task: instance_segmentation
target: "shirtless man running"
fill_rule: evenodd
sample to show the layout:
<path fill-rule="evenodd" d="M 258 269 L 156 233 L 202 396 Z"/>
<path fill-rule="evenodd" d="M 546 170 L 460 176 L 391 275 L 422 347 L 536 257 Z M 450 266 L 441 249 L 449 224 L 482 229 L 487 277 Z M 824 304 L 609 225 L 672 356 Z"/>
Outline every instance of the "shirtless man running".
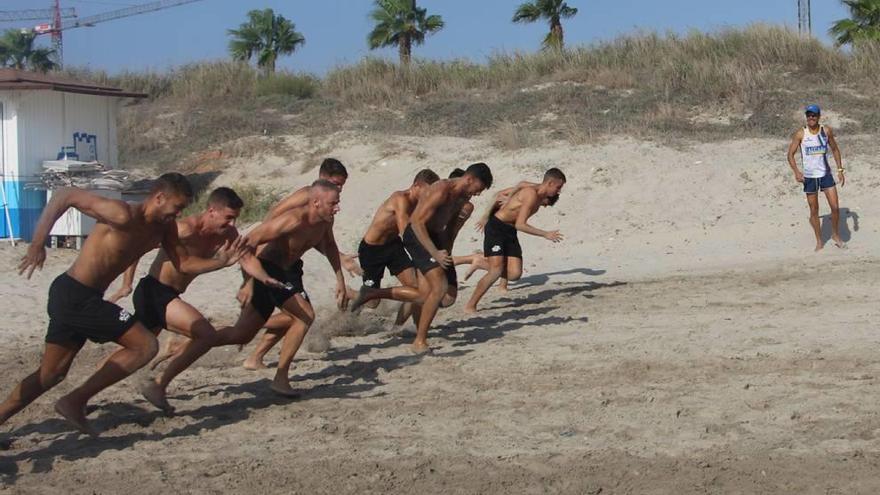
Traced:
<path fill-rule="evenodd" d="M 266 367 L 263 361 L 265 355 L 282 337 L 293 322 L 290 316 L 282 311 L 276 313 L 268 319 L 265 325 L 266 332 L 251 355 L 244 361 L 243 366 L 250 370 L 262 369 Z M 332 158 L 326 158 L 319 167 L 319 179 L 324 179 L 338 186 L 341 191 L 347 180 L 348 174 L 345 167 L 339 160 Z M 292 208 L 298 207 L 308 204 L 310 185 L 301 188 L 286 197 L 274 206 L 262 221 L 267 221 Z M 161 363 L 183 351 L 186 339 L 182 337 L 168 339 L 164 348 L 153 362 L 150 367 L 154 369 Z M 339 253 L 340 261 L 343 267 L 351 273 L 360 273 L 360 269 L 352 256 Z M 249 278 L 246 275 L 239 298 L 246 292 L 251 290 Z M 115 297 L 120 296 L 124 297 L 127 293 L 124 286 Z"/>
<path fill-rule="evenodd" d="M 471 297 L 464 310 L 467 313 L 476 313 L 477 304 L 492 284 L 503 275 L 509 280 L 515 281 L 520 278 L 522 271 L 522 251 L 518 240 L 517 231 L 546 238 L 552 242 L 559 242 L 564 238 L 559 231 L 544 231 L 528 224 L 528 219 L 536 213 L 542 204 L 549 203 L 548 199 L 559 194 L 566 181 L 565 175 L 558 168 L 551 168 L 545 173 L 543 182 L 538 186 L 523 186 L 509 198 L 487 222 L 484 229 L 484 255 L 489 258 L 489 270 L 477 284 Z"/>
<path fill-rule="evenodd" d="M 149 330 L 155 333 L 165 329 L 187 337 L 173 359 L 161 374 L 141 387 L 141 392 L 148 401 L 168 414 L 172 414 L 174 410 L 167 401 L 166 390 L 172 379 L 212 348 L 215 342 L 216 328 L 197 310 L 179 297 L 198 275 L 180 272 L 171 261 L 164 249 L 160 249 L 147 275 L 140 280 L 134 293 L 135 318 Z M 239 236 L 235 224 L 244 202 L 231 188 L 219 187 L 209 195 L 204 212 L 177 221 L 179 239 L 189 254 L 201 257 L 210 257 L 225 245 L 235 241 Z M 248 253 L 241 260 L 242 267 L 266 285 L 281 287 L 280 282 L 273 280 L 262 269 L 258 261 Z M 132 280 L 137 265 L 137 261 L 126 271 L 126 280 Z"/>
<path fill-rule="evenodd" d="M 326 256 L 336 275 L 336 295 L 338 307 L 343 310 L 347 302 L 346 286 L 333 233 L 333 217 L 339 210 L 339 189 L 334 183 L 318 179 L 310 187 L 308 204 L 291 208 L 257 227 L 246 236 L 248 246 L 253 249 L 265 244 L 265 248 L 259 252 L 258 259 L 269 276 L 285 284 L 284 288 L 278 289 L 268 286 L 257 280 L 253 281 L 251 294 L 245 296 L 246 303 L 236 324 L 218 331 L 216 345 L 237 345 L 250 343 L 277 307 L 291 317 L 292 322 L 285 334 L 276 374 L 271 385 L 272 390 L 282 395 L 295 396 L 289 382 L 289 369 L 293 359 L 314 319 L 315 315 L 302 281 L 301 257 L 308 249 L 316 248 Z"/>
<path fill-rule="evenodd" d="M 411 186 L 406 190 L 393 192 L 379 207 L 358 248 L 358 257 L 363 273 L 363 284 L 356 299 L 352 300 L 351 311 L 356 311 L 360 306 L 369 301 L 381 299 L 391 299 L 403 302 L 420 302 L 417 276 L 411 260 L 404 247 L 400 235 L 405 229 L 423 191 L 440 179 L 431 169 L 424 169 L 417 173 Z M 396 276 L 403 286 L 380 289 L 384 272 L 386 267 L 392 276 Z"/>
<path fill-rule="evenodd" d="M 97 393 L 128 376 L 149 362 L 156 353 L 158 346 L 156 338 L 145 326 L 120 307 L 103 299 L 103 294 L 111 282 L 137 259 L 160 242 L 176 269 L 189 273 L 199 273 L 231 264 L 239 254 L 240 240 L 219 250 L 213 260 L 190 257 L 178 238 L 176 218 L 192 199 L 191 187 L 183 175 L 170 173 L 161 176 L 155 183 L 148 198 L 144 202 L 130 205 L 122 201 L 108 199 L 77 188 L 65 188 L 54 191 L 38 222 L 33 240 L 19 267 L 29 278 L 35 269 L 42 268 L 46 255 L 44 246 L 52 226 L 68 208 L 74 207 L 98 221 L 86 240 L 79 255 L 69 269 L 54 280 L 49 290 L 48 308 L 49 322 L 45 349 L 39 369 L 24 379 L 0 406 L 0 425 L 64 379 L 74 358 L 87 340 L 100 343 L 115 341 L 123 347 L 82 384 L 56 402 L 55 410 L 80 431 L 92 435 L 96 434 L 86 419 L 86 404 Z"/>
<path fill-rule="evenodd" d="M 474 205 L 466 198 L 457 199 L 455 208 L 458 212 L 451 217 L 449 223 L 445 228 L 448 238 L 448 253 L 452 255 L 455 241 L 463 226 L 471 216 L 474 210 Z M 446 308 L 452 306 L 457 299 L 458 291 L 458 279 L 455 265 L 464 264 L 463 260 L 467 258 L 469 263 L 479 263 L 475 258 L 459 257 L 452 256 L 453 264 L 446 270 L 447 290 L 440 303 L 440 308 Z M 402 325 L 411 315 L 415 313 L 414 322 L 418 327 L 419 316 L 412 302 L 404 302 L 399 311 L 394 325 Z M 466 172 L 460 168 L 456 168 L 449 174 L 448 179 L 455 179 L 463 176 Z"/>
<path fill-rule="evenodd" d="M 484 162 L 470 165 L 462 177 L 438 181 L 424 192 L 410 218 L 410 223 L 404 231 L 403 238 L 404 244 L 421 276 L 419 280 L 419 289 L 423 303 L 418 318 L 417 335 L 413 344 L 413 351 L 421 353 L 428 351 L 427 335 L 429 328 L 448 289 L 446 269 L 454 269 L 449 251 L 450 243 L 450 233 L 447 228 L 460 211 L 462 199 L 466 200 L 490 187 L 493 179 L 489 168 Z"/>

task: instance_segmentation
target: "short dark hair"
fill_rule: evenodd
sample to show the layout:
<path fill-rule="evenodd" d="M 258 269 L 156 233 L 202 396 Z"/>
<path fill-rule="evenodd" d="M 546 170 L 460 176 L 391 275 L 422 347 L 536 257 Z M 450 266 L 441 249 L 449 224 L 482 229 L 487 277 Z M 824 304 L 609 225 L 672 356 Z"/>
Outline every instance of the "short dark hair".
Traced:
<path fill-rule="evenodd" d="M 325 179 L 317 179 L 312 183 L 311 187 L 340 192 L 340 188 L 335 184 Z"/>
<path fill-rule="evenodd" d="M 543 180 L 546 181 L 551 179 L 555 179 L 560 180 L 564 183 L 566 182 L 566 177 L 564 173 L 559 169 L 554 167 L 546 171 Z"/>
<path fill-rule="evenodd" d="M 558 201 L 560 196 L 558 193 L 554 195 L 547 198 L 548 202 L 548 206 L 554 206 Z"/>
<path fill-rule="evenodd" d="M 484 185 L 486 189 L 490 188 L 493 182 L 493 177 L 490 169 L 487 164 L 481 162 L 470 165 L 466 170 L 466 175 L 470 175 L 480 180 Z"/>
<path fill-rule="evenodd" d="M 433 170 L 425 168 L 419 171 L 414 178 L 413 183 L 424 183 L 430 185 L 438 181 L 439 181 L 439 177 Z"/>
<path fill-rule="evenodd" d="M 462 176 L 466 173 L 463 169 L 459 168 L 455 168 L 449 175 L 448 178 L 451 179 L 457 178 Z"/>
<path fill-rule="evenodd" d="M 179 173 L 173 172 L 162 174 L 153 184 L 150 193 L 152 195 L 160 192 L 168 194 L 179 195 L 192 200 L 194 194 L 191 185 L 185 176 Z"/>
<path fill-rule="evenodd" d="M 206 203 L 210 206 L 227 207 L 236 210 L 243 208 L 244 202 L 233 189 L 226 187 L 218 187 L 211 192 Z"/>
<path fill-rule="evenodd" d="M 319 169 L 319 175 L 322 175 L 330 177 L 339 176 L 348 178 L 348 174 L 344 165 L 338 160 L 334 158 L 326 158 L 322 163 Z"/>

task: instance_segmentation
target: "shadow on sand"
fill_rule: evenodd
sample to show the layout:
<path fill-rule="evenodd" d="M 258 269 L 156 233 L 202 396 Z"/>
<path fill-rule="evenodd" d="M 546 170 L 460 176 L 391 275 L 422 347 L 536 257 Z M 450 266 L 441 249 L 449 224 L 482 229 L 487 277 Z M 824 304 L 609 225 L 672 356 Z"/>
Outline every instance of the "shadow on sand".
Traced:
<path fill-rule="evenodd" d="M 144 409 L 146 402 L 130 403 L 111 402 L 92 409 L 99 414 L 91 420 L 93 426 L 106 435 L 89 440 L 77 433 L 71 433 L 68 425 L 62 420 L 53 418 L 23 426 L 4 436 L 13 438 L 34 434 L 56 437 L 47 445 L 36 450 L 23 450 L 12 455 L 0 457 L 0 481 L 13 484 L 20 474 L 18 462 L 31 461 L 33 474 L 50 472 L 57 460 L 73 461 L 98 456 L 105 451 L 126 449 L 141 441 L 161 441 L 167 438 L 191 436 L 246 420 L 256 411 L 273 406 L 322 398 L 356 399 L 382 385 L 379 372 L 386 374 L 429 358 L 451 358 L 463 356 L 473 350 L 461 349 L 424 355 L 402 355 L 363 362 L 355 359 L 376 349 L 399 347 L 409 344 L 412 339 L 397 335 L 379 344 L 357 344 L 350 348 L 330 351 L 324 358 L 332 364 L 319 371 L 296 376 L 293 381 L 332 380 L 303 390 L 298 398 L 284 398 L 270 392 L 268 378 L 244 383 L 224 383 L 200 386 L 168 397 L 177 403 L 205 395 L 217 397 L 224 402 L 200 406 L 194 409 L 179 408 L 175 417 L 185 417 L 191 423 L 162 432 L 138 431 L 110 437 L 115 429 L 135 424 L 146 427 L 171 421 L 158 411 Z M 599 288 L 619 286 L 625 283 L 561 282 L 557 286 L 518 298 L 510 295 L 497 300 L 511 304 L 486 310 L 507 309 L 497 314 L 481 315 L 449 321 L 433 330 L 432 338 L 445 340 L 460 348 L 499 339 L 508 333 L 529 326 L 555 325 L 575 321 L 589 322 L 588 316 L 551 316 L 546 313 L 561 309 L 560 305 L 525 308 L 521 306 L 541 304 L 562 296 L 582 295 L 592 297 L 589 293 Z M 583 274 L 588 276 L 602 274 L 603 270 L 576 269 L 526 277 L 517 289 L 546 284 L 553 275 Z M 337 365 L 331 362 L 350 360 L 349 364 Z M 240 396 L 230 400 L 224 398 L 231 395 Z"/>
<path fill-rule="evenodd" d="M 849 242 L 852 237 L 852 232 L 859 232 L 859 214 L 847 208 L 839 208 L 840 220 L 839 231 L 842 242 Z M 823 243 L 827 243 L 831 238 L 833 229 L 832 228 L 831 213 L 820 216 L 821 225 L 820 230 L 821 239 Z M 850 220 L 852 223 L 852 230 L 850 230 Z"/>

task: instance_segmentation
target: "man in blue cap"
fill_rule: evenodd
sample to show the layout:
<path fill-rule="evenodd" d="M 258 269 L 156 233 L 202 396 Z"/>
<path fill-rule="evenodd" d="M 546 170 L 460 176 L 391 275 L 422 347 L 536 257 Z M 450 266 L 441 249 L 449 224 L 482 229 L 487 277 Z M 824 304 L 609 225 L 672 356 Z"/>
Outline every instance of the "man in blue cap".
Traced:
<path fill-rule="evenodd" d="M 798 182 L 803 183 L 810 211 L 810 222 L 816 238 L 816 252 L 824 247 L 820 232 L 818 192 L 823 190 L 831 210 L 832 228 L 832 240 L 838 248 L 846 247 L 839 235 L 839 207 L 836 186 L 827 156 L 828 152 L 832 153 L 837 166 L 838 181 L 842 187 L 846 183 L 840 151 L 831 128 L 826 125 L 820 125 L 821 109 L 816 105 L 810 105 L 805 108 L 806 126 L 800 129 L 793 134 L 787 155 L 788 162 Z M 803 172 L 799 169 L 795 157 L 799 148 L 801 152 Z"/>

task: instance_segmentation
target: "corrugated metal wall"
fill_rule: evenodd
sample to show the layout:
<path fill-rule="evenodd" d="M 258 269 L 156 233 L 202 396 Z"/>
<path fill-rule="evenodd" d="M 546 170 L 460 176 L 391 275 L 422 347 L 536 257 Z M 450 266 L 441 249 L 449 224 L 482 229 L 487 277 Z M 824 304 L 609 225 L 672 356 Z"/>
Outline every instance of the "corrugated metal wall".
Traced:
<path fill-rule="evenodd" d="M 45 203 L 45 192 L 26 190 L 23 185 L 34 180 L 36 175 L 41 172 L 43 160 L 55 160 L 64 147 L 75 146 L 73 134 L 78 133 L 96 136 L 97 159 L 110 168 L 117 167 L 116 127 L 115 123 L 117 98 L 47 91 L 18 91 L 0 95 L 7 103 L 5 112 L 11 114 L 4 117 L 4 153 L 7 160 L 4 180 L 10 206 L 13 211 L 13 231 L 16 236 L 29 240 L 32 236 L 34 227 Z M 0 234 L 7 235 L 5 224 Z"/>

